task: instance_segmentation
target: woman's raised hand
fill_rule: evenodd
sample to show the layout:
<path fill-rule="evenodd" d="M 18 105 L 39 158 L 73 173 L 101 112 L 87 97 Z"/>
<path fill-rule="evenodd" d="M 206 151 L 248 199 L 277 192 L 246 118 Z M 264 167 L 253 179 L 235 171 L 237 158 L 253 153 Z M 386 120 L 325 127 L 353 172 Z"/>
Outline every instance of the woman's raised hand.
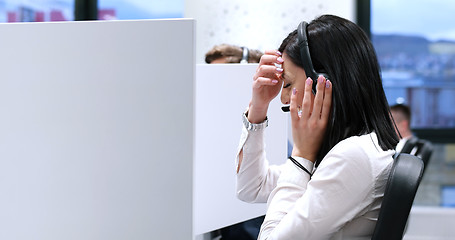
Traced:
<path fill-rule="evenodd" d="M 315 97 L 312 93 L 312 86 L 313 82 L 310 77 L 306 80 L 304 89 L 294 89 L 291 98 L 290 110 L 292 125 L 292 132 L 294 143 L 292 154 L 294 156 L 302 157 L 311 161 L 314 162 L 323 140 L 329 119 L 332 100 L 332 83 L 322 76 L 319 76 L 317 86 L 317 91 Z"/>
<path fill-rule="evenodd" d="M 253 88 L 252 97 L 249 108 L 248 118 L 250 122 L 255 123 L 259 123 L 263 121 L 266 117 L 269 104 L 278 94 L 280 92 L 282 84 L 281 74 L 283 71 L 281 65 L 284 61 L 281 57 L 281 53 L 275 50 L 264 51 L 266 52 L 261 58 L 256 73 L 253 78 Z"/>

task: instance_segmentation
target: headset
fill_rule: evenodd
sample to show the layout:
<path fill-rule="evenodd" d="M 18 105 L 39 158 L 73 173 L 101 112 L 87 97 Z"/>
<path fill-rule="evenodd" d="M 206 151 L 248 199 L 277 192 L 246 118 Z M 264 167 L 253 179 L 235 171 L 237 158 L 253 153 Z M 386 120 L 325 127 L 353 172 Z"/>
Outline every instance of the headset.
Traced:
<path fill-rule="evenodd" d="M 330 79 L 326 73 L 319 73 L 315 71 L 312 62 L 309 49 L 307 29 L 308 23 L 304 21 L 302 21 L 297 28 L 298 44 L 300 48 L 301 61 L 302 61 L 304 71 L 305 71 L 307 77 L 310 77 L 313 81 L 312 90 L 313 94 L 317 94 L 316 93 L 317 80 L 320 75 L 324 76 L 326 79 Z M 283 106 L 282 109 L 284 112 L 288 112 L 290 110 L 289 106 Z"/>
<path fill-rule="evenodd" d="M 249 55 L 249 49 L 246 47 L 241 47 L 242 51 L 242 58 L 240 62 L 241 64 L 245 64 L 248 63 Z"/>
<path fill-rule="evenodd" d="M 307 29 L 308 23 L 304 21 L 299 24 L 297 31 L 300 49 L 301 58 L 303 66 L 304 69 L 307 76 L 308 77 L 309 77 L 313 80 L 313 84 L 312 89 L 313 93 L 316 94 L 316 90 L 317 80 L 320 75 L 324 76 L 326 79 L 330 79 L 326 73 L 319 72 L 321 73 L 316 72 L 314 69 L 311 58 L 309 49 L 307 33 Z"/>

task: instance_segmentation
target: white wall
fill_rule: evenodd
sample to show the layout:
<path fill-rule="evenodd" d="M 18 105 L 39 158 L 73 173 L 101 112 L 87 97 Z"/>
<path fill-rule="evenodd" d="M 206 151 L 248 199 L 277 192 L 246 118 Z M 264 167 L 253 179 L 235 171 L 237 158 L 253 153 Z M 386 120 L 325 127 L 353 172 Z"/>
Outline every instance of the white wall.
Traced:
<path fill-rule="evenodd" d="M 263 51 L 269 49 L 276 49 L 289 32 L 295 29 L 302 20 L 310 21 L 315 17 L 324 14 L 334 14 L 351 20 L 355 20 L 355 4 L 356 0 L 283 0 L 279 1 L 265 0 L 185 0 L 185 17 L 196 18 L 196 62 L 200 63 L 204 62 L 205 53 L 215 45 L 226 43 L 257 49 Z"/>

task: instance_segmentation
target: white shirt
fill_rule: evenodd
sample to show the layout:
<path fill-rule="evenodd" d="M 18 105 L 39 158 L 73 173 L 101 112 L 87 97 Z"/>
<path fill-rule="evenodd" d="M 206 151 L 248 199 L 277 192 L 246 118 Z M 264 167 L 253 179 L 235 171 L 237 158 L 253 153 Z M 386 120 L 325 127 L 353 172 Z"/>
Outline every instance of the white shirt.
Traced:
<path fill-rule="evenodd" d="M 254 132 L 243 129 L 238 154 L 243 148 L 243 159 L 237 177 L 237 194 L 239 199 L 248 202 L 267 202 L 267 212 L 258 239 L 276 239 L 283 240 L 310 239 L 314 240 L 329 239 L 370 239 L 375 227 L 387 180 L 392 165 L 394 150 L 383 151 L 380 147 L 375 133 L 346 139 L 337 144 L 325 157 L 311 178 L 308 174 L 296 166 L 289 159 L 281 166 L 269 166 L 268 162 L 265 157 L 264 144 L 264 130 Z M 308 171 L 313 171 L 313 162 L 302 158 L 296 158 Z"/>

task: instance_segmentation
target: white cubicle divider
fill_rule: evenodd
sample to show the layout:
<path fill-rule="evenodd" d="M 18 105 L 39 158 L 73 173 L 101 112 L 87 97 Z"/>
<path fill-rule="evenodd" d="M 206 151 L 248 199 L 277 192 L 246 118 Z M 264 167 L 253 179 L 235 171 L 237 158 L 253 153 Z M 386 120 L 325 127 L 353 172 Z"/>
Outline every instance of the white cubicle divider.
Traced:
<path fill-rule="evenodd" d="M 0 24 L 0 239 L 70 240 L 75 239 L 191 239 L 193 235 L 192 199 L 194 114 L 194 20 L 173 20 Z"/>
<path fill-rule="evenodd" d="M 245 111 L 251 97 L 252 79 L 258 64 L 243 65 L 237 64 L 218 64 L 208 65 L 196 65 L 196 141 L 194 170 L 194 235 L 199 235 L 265 214 L 266 205 L 245 203 L 237 199 L 235 187 L 236 173 L 235 158 L 242 128 L 241 114 Z M 267 156 L 272 164 L 282 163 L 286 160 L 287 136 L 287 114 L 280 111 L 281 104 L 279 98 L 273 100 L 269 109 L 269 126 L 266 130 L 266 144 Z"/>

